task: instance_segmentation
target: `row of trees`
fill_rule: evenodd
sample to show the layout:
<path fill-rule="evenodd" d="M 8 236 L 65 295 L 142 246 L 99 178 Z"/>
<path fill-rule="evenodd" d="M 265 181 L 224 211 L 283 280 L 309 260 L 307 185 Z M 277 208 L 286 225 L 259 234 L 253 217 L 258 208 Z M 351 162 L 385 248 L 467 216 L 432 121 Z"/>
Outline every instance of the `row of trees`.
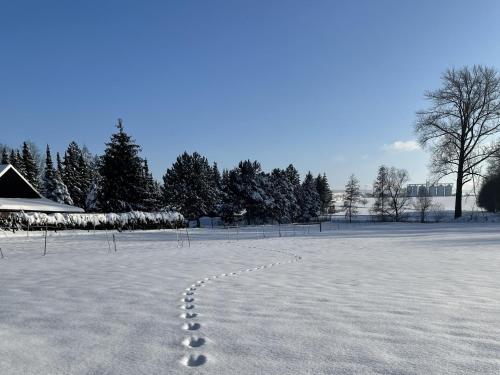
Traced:
<path fill-rule="evenodd" d="M 223 170 L 221 175 L 216 164 L 211 165 L 206 158 L 197 153 L 190 154 L 186 152 L 179 156 L 163 177 L 162 191 L 165 204 L 178 210 L 189 219 L 198 219 L 203 216 L 215 217 L 220 216 L 227 222 L 234 222 L 238 216 L 243 215 L 248 223 L 309 221 L 328 209 L 332 196 L 326 175 L 318 175 L 315 179 L 309 171 L 302 183 L 298 171 L 291 164 L 285 169 L 274 168 L 269 174 L 263 171 L 259 162 L 247 160 L 240 162 L 237 167 L 230 170 Z"/>
<path fill-rule="evenodd" d="M 373 185 L 373 196 L 375 200 L 371 210 L 372 214 L 382 221 L 400 221 L 402 218 L 408 205 L 409 198 L 406 193 L 406 184 L 409 179 L 409 174 L 405 169 L 390 168 L 383 165 L 379 167 L 376 179 Z M 358 214 L 359 203 L 364 199 L 360 191 L 359 180 L 351 174 L 345 187 L 344 201 L 343 204 L 346 218 L 350 221 Z"/>
<path fill-rule="evenodd" d="M 35 146 L 27 142 L 23 142 L 22 151 L 8 148 L 1 146 L 2 164 L 11 164 L 37 189 L 46 197 L 56 202 L 75 205 L 91 212 L 124 212 L 136 210 L 145 211 L 156 211 L 163 207 L 160 185 L 155 181 L 149 170 L 147 160 L 140 157 L 140 147 L 135 142 L 124 130 L 122 121 L 118 120 L 117 131 L 106 145 L 105 153 L 101 156 L 93 156 L 85 146 L 81 148 L 76 142 L 71 142 L 62 157 L 57 152 L 55 166 L 49 145 L 47 145 L 44 161 Z"/>
<path fill-rule="evenodd" d="M 90 212 L 157 211 L 166 208 L 180 211 L 186 218 L 197 220 L 202 216 L 221 217 L 228 222 L 233 222 L 239 216 L 243 215 L 248 223 L 275 221 L 281 223 L 295 221 L 308 221 L 328 210 L 332 197 L 326 174 L 314 177 L 309 172 L 302 182 L 298 172 L 291 164 L 285 169 L 276 168 L 269 173 L 264 172 L 257 161 L 242 161 L 233 169 L 220 172 L 216 163 L 210 164 L 206 158 L 197 153 L 190 154 L 186 152 L 179 156 L 163 177 L 163 185 L 159 184 L 150 173 L 147 160 L 140 156 L 141 147 L 124 131 L 122 120 L 118 120 L 117 132 L 111 136 L 102 156 L 94 156 L 85 148 L 72 141 L 62 157 L 57 152 L 55 165 L 48 144 L 44 163 L 36 148 L 25 142 L 21 151 L 2 148 L 2 163 L 11 163 L 25 176 L 30 183 L 48 198 L 60 203 L 73 204 Z"/>

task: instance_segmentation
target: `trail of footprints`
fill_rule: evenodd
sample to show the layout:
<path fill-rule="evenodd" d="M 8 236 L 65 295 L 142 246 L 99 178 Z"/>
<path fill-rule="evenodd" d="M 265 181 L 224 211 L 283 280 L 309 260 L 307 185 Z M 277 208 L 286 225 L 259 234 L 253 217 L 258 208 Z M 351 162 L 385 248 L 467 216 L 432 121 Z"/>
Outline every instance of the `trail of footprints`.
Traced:
<path fill-rule="evenodd" d="M 240 274 L 266 269 L 283 264 L 288 264 L 300 261 L 302 258 L 296 254 L 281 250 L 267 249 L 250 246 L 245 246 L 249 248 L 267 251 L 279 252 L 294 257 L 291 260 L 271 263 L 251 268 L 242 269 L 234 272 L 211 276 L 198 281 L 187 288 L 185 290 L 182 296 L 180 309 L 183 311 L 179 317 L 184 321 L 181 328 L 185 331 L 186 336 L 182 341 L 182 345 L 186 348 L 186 352 L 180 362 L 187 367 L 198 367 L 207 363 L 208 357 L 203 350 L 207 344 L 208 339 L 198 332 L 202 329 L 202 324 L 193 320 L 197 318 L 195 299 L 195 295 L 199 290 L 199 288 L 207 286 L 210 283 L 218 279 L 232 276 L 236 276 Z"/>

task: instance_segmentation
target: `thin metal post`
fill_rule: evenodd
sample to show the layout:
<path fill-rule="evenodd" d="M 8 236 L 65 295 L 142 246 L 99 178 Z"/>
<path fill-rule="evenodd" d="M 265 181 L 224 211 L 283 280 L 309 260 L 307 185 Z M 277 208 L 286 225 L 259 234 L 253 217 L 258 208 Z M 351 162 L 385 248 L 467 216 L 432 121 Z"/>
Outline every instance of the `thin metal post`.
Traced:
<path fill-rule="evenodd" d="M 0 256 L 2 260 L 4 257 L 1 247 L 0 248 Z"/>
<path fill-rule="evenodd" d="M 115 235 L 113 232 L 112 236 L 114 245 L 114 251 L 117 252 L 117 248 L 116 243 Z"/>
<path fill-rule="evenodd" d="M 186 226 L 186 232 L 188 243 L 188 247 L 190 247 L 190 239 L 188 229 Z"/>

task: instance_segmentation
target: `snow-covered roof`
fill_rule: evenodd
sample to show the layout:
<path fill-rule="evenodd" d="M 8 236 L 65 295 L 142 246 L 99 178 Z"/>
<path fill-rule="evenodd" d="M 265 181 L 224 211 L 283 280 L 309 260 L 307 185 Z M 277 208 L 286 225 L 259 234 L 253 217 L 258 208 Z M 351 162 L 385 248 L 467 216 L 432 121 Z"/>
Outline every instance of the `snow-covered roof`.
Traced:
<path fill-rule="evenodd" d="M 0 165 L 0 211 L 24 211 L 47 212 L 73 212 L 75 213 L 84 212 L 83 209 L 73 206 L 54 202 L 43 197 L 11 164 L 6 165 Z"/>
<path fill-rule="evenodd" d="M 15 168 L 10 164 L 2 164 L 0 167 L 0 179 L 4 178 L 11 179 L 7 184 L 8 195 L 3 197 L 17 197 L 44 198 L 23 175 Z M 19 195 L 11 195 L 16 189 Z M 2 193 L 0 191 L 0 197 L 2 197 Z"/>
<path fill-rule="evenodd" d="M 9 164 L 0 164 L 0 176 L 6 171 L 9 166 Z"/>
<path fill-rule="evenodd" d="M 76 213 L 81 213 L 85 211 L 79 207 L 63 204 L 57 203 L 48 199 L 44 198 L 0 198 L 0 211 L 15 211 L 38 212 L 53 212 Z"/>

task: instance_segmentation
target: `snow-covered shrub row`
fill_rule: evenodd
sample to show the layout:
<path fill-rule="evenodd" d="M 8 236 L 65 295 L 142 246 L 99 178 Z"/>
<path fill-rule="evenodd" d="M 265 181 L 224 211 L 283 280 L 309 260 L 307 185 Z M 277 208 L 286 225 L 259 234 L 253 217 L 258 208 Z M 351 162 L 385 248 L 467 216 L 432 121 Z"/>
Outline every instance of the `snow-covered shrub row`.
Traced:
<path fill-rule="evenodd" d="M 170 228 L 184 226 L 184 218 L 180 213 L 174 212 L 147 212 L 133 211 L 125 213 L 73 213 L 65 214 L 59 213 L 49 214 L 33 212 L 31 213 L 12 213 L 2 224 L 3 227 L 14 229 L 25 229 L 28 227 L 43 227 L 45 226 L 72 229 L 102 229 L 106 228 L 129 229 L 139 229 Z"/>

